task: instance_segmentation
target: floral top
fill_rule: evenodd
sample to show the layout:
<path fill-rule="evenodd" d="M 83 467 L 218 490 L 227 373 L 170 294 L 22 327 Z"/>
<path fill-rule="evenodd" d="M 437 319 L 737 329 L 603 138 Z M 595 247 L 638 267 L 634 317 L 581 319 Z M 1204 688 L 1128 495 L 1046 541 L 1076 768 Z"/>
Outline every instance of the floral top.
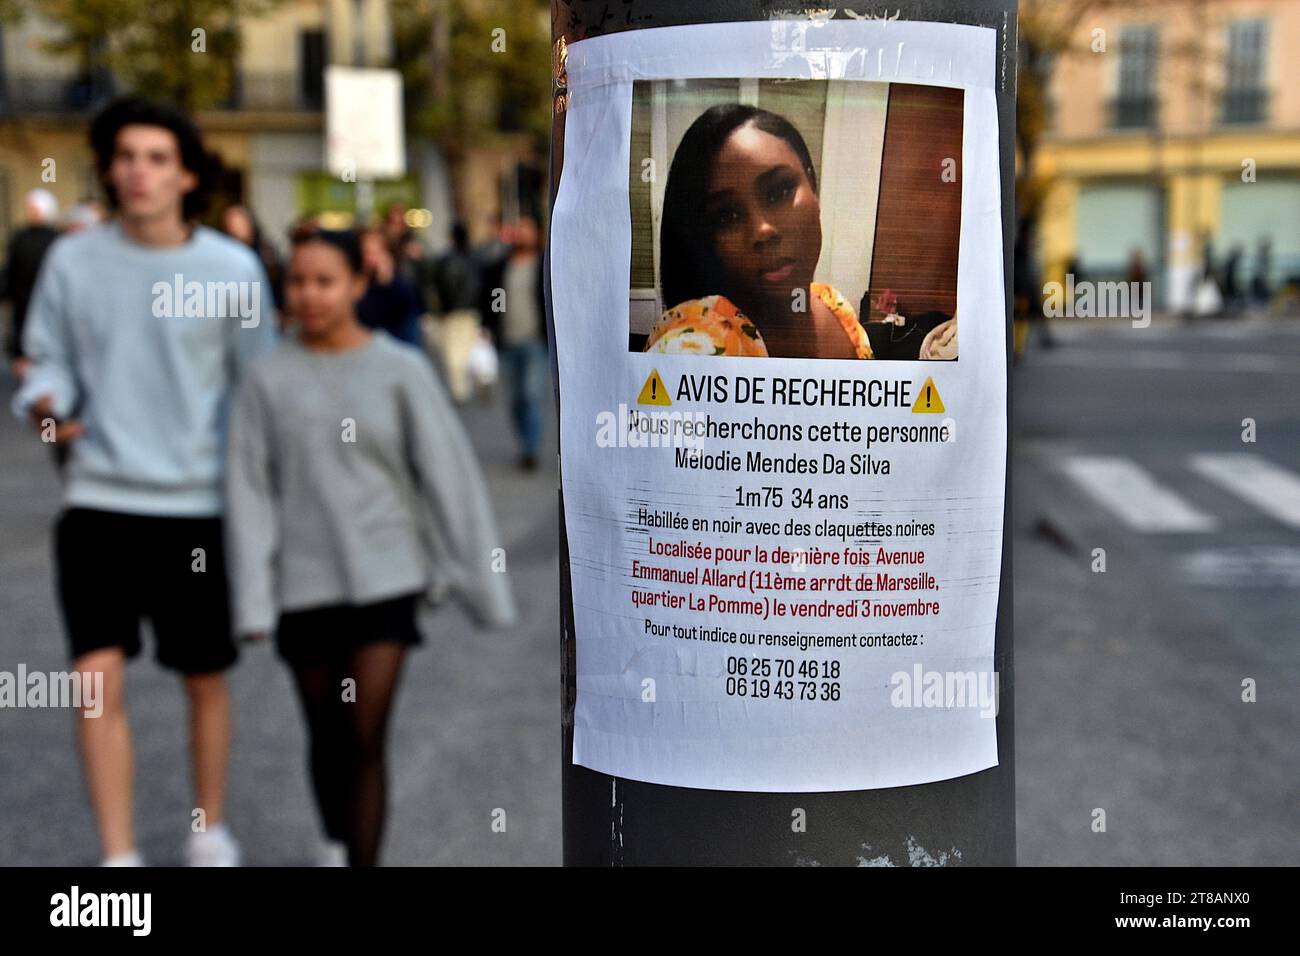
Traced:
<path fill-rule="evenodd" d="M 769 353 L 757 327 L 725 296 L 712 295 L 684 302 L 665 311 L 650 333 L 644 349 L 648 352 L 767 357 Z M 810 288 L 833 313 L 854 346 L 859 359 L 872 359 L 873 354 L 868 338 L 852 306 L 840 293 L 828 284 L 813 282 Z"/>

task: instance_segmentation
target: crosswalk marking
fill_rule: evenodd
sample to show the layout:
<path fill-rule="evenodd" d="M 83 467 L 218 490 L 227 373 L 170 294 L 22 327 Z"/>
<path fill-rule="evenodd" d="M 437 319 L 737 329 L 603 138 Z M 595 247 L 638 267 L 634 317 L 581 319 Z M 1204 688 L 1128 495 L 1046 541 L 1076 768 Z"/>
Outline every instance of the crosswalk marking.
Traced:
<path fill-rule="evenodd" d="M 1300 477 L 1263 457 L 1248 453 L 1195 454 L 1189 458 L 1191 468 L 1198 474 L 1292 528 L 1300 528 Z"/>
<path fill-rule="evenodd" d="M 1174 491 L 1160 485 L 1152 475 L 1125 457 L 1098 455 L 1073 455 L 1062 464 L 1065 472 L 1096 501 L 1119 516 L 1127 525 L 1137 531 L 1179 533 L 1212 531 L 1218 526 L 1213 517 L 1198 510 Z"/>

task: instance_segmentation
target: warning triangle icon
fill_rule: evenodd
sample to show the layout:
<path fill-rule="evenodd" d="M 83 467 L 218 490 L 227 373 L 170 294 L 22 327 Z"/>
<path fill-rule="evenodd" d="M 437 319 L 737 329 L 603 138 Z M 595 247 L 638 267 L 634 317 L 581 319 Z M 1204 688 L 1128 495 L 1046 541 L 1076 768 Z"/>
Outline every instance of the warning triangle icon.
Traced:
<path fill-rule="evenodd" d="M 668 406 L 672 404 L 668 391 L 658 371 L 654 368 L 640 391 L 637 401 L 638 404 Z"/>
<path fill-rule="evenodd" d="M 944 413 L 946 409 L 939 395 L 938 390 L 933 381 L 932 377 L 927 377 L 917 396 L 912 408 L 912 413 Z"/>

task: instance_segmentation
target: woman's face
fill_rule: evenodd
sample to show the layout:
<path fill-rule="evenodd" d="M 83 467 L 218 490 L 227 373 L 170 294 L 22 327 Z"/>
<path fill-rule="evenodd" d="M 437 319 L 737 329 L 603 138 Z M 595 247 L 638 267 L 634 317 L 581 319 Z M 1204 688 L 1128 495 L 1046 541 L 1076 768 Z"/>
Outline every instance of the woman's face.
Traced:
<path fill-rule="evenodd" d="M 819 200 L 795 151 L 785 140 L 749 124 L 737 128 L 726 140 L 716 157 L 706 191 L 705 218 L 726 286 L 718 290 L 742 306 L 767 312 L 792 309 L 792 289 L 808 289 L 822 248 Z"/>
<path fill-rule="evenodd" d="M 316 336 L 328 334 L 353 319 L 355 304 L 366 289 L 365 277 L 351 269 L 345 256 L 340 250 L 324 242 L 307 242 L 296 247 L 291 259 L 286 282 L 286 301 L 288 310 L 306 334 Z"/>

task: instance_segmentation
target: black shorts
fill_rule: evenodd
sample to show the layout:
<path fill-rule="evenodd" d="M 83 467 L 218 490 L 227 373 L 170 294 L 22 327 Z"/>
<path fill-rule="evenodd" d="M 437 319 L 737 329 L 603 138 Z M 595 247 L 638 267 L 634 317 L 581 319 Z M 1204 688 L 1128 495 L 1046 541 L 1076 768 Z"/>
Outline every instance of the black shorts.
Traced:
<path fill-rule="evenodd" d="M 130 658 L 141 651 L 141 618 L 149 618 L 156 643 L 156 659 L 162 666 L 191 675 L 226 670 L 239 656 L 232 634 L 221 519 L 135 515 L 73 507 L 63 512 L 55 528 L 57 589 L 72 658 L 109 647 L 121 647 Z"/>
<path fill-rule="evenodd" d="M 346 659 L 357 648 L 377 642 L 392 642 L 411 647 L 424 643 L 416 622 L 419 593 L 414 593 L 365 605 L 334 605 L 282 613 L 278 622 L 276 640 L 278 653 L 289 664 L 296 667 L 320 666 Z"/>

